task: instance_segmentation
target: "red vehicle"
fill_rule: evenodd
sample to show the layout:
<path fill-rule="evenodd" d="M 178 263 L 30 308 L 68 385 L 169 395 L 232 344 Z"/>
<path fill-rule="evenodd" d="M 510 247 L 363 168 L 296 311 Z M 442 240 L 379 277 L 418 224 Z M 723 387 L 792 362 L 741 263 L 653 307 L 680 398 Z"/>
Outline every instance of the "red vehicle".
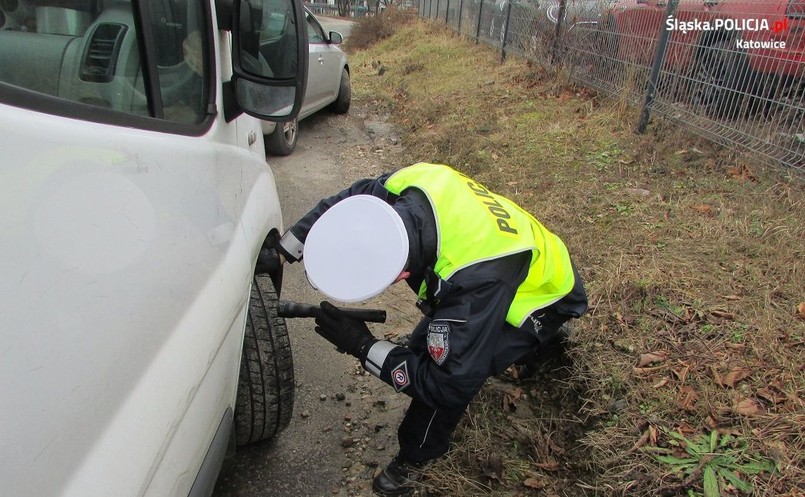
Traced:
<path fill-rule="evenodd" d="M 771 97 L 781 90 L 801 92 L 805 75 L 805 0 L 679 0 L 674 16 L 667 16 L 668 0 L 620 0 L 612 2 L 602 17 L 601 29 L 605 31 L 608 51 L 615 59 L 651 67 L 654 58 L 657 42 L 664 27 L 671 31 L 664 62 L 664 70 L 691 77 L 690 81 L 710 86 L 706 94 L 695 91 L 699 103 L 711 109 L 735 108 L 738 100 L 744 95 Z"/>

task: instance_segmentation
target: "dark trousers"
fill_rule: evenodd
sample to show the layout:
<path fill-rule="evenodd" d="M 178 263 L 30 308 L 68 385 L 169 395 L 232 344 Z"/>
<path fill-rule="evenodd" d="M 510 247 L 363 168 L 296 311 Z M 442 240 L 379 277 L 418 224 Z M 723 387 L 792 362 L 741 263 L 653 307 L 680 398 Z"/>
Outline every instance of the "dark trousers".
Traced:
<path fill-rule="evenodd" d="M 417 463 L 436 458 L 447 452 L 452 434 L 461 418 L 465 409 L 453 411 L 436 411 L 417 399 L 412 399 L 404 418 L 398 429 L 398 439 L 400 447 L 400 455 L 409 461 Z"/>
<path fill-rule="evenodd" d="M 514 363 L 531 363 L 542 360 L 544 356 L 555 353 L 555 348 L 560 346 L 565 337 L 559 331 L 561 327 L 571 316 L 557 314 L 554 309 L 550 307 L 536 311 L 519 329 L 508 325 L 503 328 L 501 337 L 490 359 L 490 364 L 477 365 L 479 369 L 486 369 L 491 376 L 501 373 Z M 398 439 L 401 456 L 411 462 L 417 463 L 440 457 L 448 450 L 451 437 L 467 406 L 457 410 L 435 410 L 417 399 L 412 399 L 404 418 L 398 429 Z M 416 331 L 411 339 L 416 340 Z M 474 396 L 478 392 L 469 392 Z M 411 349 L 417 349 L 415 344 Z"/>

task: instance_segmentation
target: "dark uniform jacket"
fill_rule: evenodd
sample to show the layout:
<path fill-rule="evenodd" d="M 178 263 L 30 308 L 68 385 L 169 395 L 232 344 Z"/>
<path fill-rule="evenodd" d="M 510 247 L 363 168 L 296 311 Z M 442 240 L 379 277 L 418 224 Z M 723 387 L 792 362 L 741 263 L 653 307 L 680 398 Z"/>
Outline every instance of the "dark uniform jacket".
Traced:
<path fill-rule="evenodd" d="M 534 353 L 537 344 L 533 320 L 518 329 L 505 322 L 507 311 L 519 285 L 526 278 L 531 256 L 529 251 L 471 265 L 457 272 L 450 278 L 451 288 L 449 295 L 431 310 L 425 306 L 427 314 L 414 330 L 407 346 L 388 347 L 383 361 L 374 368 L 363 360 L 364 366 L 399 391 L 403 392 L 437 410 L 463 410 L 488 378 L 503 371 L 516 361 Z M 369 194 L 387 201 L 403 219 L 409 238 L 409 263 L 406 269 L 412 274 L 406 281 L 416 295 L 429 268 L 435 263 L 437 245 L 436 224 L 430 203 L 422 192 L 414 188 L 405 190 L 398 198 L 383 187 L 388 174 L 375 179 L 360 180 L 338 194 L 323 200 L 291 228 L 282 239 L 279 247 L 289 261 L 297 261 L 301 258 L 304 241 L 314 222 L 330 207 L 339 201 L 352 195 Z M 582 282 L 576 272 L 576 282 L 572 291 L 562 299 L 544 310 L 569 318 L 578 317 L 586 311 L 587 301 Z M 428 339 L 438 329 L 440 350 L 429 350 Z"/>

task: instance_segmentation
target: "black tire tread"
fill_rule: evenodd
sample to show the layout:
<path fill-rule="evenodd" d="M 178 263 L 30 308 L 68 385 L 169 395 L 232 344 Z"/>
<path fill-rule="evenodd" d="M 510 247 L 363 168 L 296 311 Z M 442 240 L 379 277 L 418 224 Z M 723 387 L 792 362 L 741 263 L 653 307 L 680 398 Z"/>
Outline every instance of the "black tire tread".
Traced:
<path fill-rule="evenodd" d="M 351 85 L 349 73 L 345 66 L 342 70 L 341 79 L 337 99 L 331 105 L 332 112 L 339 114 L 344 114 L 348 112 L 351 104 Z"/>
<path fill-rule="evenodd" d="M 292 415 L 294 399 L 294 374 L 290 340 L 285 320 L 277 316 L 278 295 L 269 276 L 255 276 L 251 291 L 239 377 L 235 416 L 236 445 L 246 445 L 270 439 L 289 424 Z"/>

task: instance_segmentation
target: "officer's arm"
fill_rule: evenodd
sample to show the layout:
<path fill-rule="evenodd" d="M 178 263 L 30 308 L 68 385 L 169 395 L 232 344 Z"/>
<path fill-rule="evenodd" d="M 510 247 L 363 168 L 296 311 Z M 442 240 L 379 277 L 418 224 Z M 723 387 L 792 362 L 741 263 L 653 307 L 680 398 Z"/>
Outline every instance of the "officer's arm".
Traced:
<path fill-rule="evenodd" d="M 354 195 L 365 194 L 372 195 L 387 201 L 390 194 L 383 185 L 390 174 L 385 174 L 377 178 L 358 180 L 348 188 L 330 197 L 323 199 L 284 234 L 279 243 L 278 249 L 289 262 L 298 262 L 302 257 L 304 244 L 307 236 L 313 224 L 331 207 L 339 201 Z"/>
<path fill-rule="evenodd" d="M 530 258 L 529 254 L 517 254 L 495 261 L 485 262 L 459 272 L 450 280 L 454 285 L 454 291 L 433 315 L 433 319 L 423 319 L 414 331 L 408 347 L 399 346 L 387 341 L 377 341 L 361 359 L 365 368 L 398 391 L 418 399 L 437 410 L 463 409 L 475 395 L 488 377 L 496 373 L 502 366 L 495 363 L 494 353 L 499 349 L 506 314 L 517 287 L 525 276 Z"/>

